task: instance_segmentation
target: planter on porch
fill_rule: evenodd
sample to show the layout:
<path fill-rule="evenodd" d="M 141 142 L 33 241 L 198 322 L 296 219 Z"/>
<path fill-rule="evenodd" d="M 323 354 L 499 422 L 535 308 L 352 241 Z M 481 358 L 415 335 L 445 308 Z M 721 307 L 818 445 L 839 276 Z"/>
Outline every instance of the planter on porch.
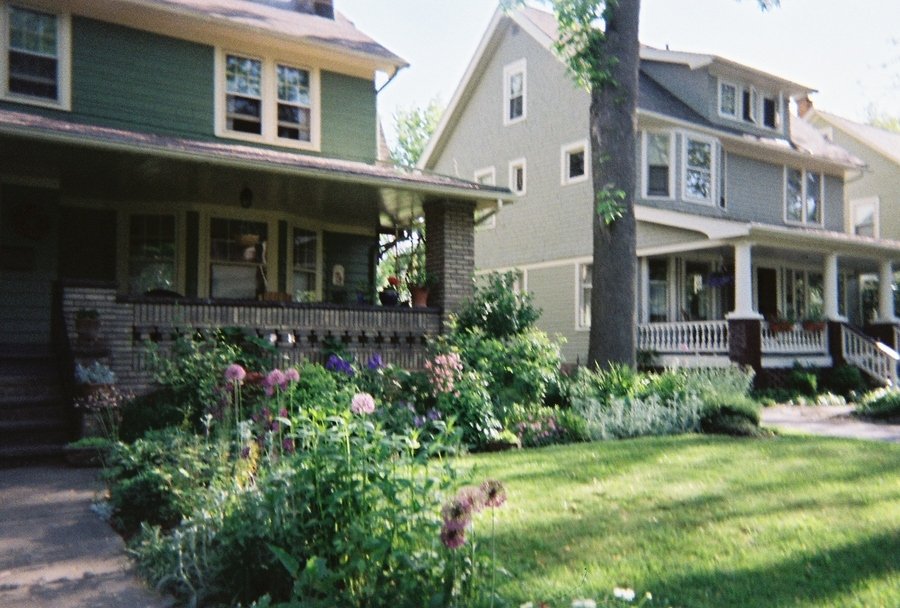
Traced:
<path fill-rule="evenodd" d="M 824 330 L 826 325 L 825 321 L 817 320 L 806 320 L 802 322 L 802 327 L 804 331 L 813 332 L 820 332 Z"/>
<path fill-rule="evenodd" d="M 773 334 L 784 333 L 788 333 L 794 330 L 795 323 L 792 321 L 778 320 L 773 321 L 769 321 L 768 324 L 770 330 Z"/>
<path fill-rule="evenodd" d="M 425 286 L 410 285 L 409 289 L 411 296 L 413 307 L 420 308 L 427 307 L 428 304 L 429 288 Z"/>

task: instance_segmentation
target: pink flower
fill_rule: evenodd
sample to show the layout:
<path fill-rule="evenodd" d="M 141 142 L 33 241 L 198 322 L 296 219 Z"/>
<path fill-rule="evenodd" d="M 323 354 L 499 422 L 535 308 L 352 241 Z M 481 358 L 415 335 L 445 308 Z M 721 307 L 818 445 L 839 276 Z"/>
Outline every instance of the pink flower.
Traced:
<path fill-rule="evenodd" d="M 374 399 L 369 393 L 358 393 L 353 397 L 350 410 L 355 414 L 359 415 L 366 414 L 372 414 L 375 410 L 375 404 Z"/>
<path fill-rule="evenodd" d="M 290 368 L 284 371 L 284 375 L 287 382 L 298 382 L 300 378 L 299 371 L 295 368 Z"/>
<path fill-rule="evenodd" d="M 226 381 L 241 383 L 246 376 L 246 371 L 240 364 L 233 363 L 226 368 L 224 376 Z"/>
<path fill-rule="evenodd" d="M 274 394 L 275 388 L 278 387 L 283 389 L 287 383 L 285 375 L 281 370 L 276 368 L 268 373 L 264 381 L 265 390 L 266 394 L 270 396 Z"/>
<path fill-rule="evenodd" d="M 441 531 L 440 538 L 442 543 L 449 549 L 456 549 L 465 544 L 465 532 L 464 528 L 460 528 L 450 527 L 445 525 Z"/>
<path fill-rule="evenodd" d="M 470 512 L 477 513 L 481 511 L 484 507 L 486 502 L 486 497 L 481 489 L 473 486 L 469 486 L 459 489 L 456 500 L 467 507 Z"/>
<path fill-rule="evenodd" d="M 506 493 L 501 481 L 490 479 L 483 482 L 480 488 L 485 497 L 485 505 L 492 508 L 499 507 L 505 503 L 506 499 Z"/>

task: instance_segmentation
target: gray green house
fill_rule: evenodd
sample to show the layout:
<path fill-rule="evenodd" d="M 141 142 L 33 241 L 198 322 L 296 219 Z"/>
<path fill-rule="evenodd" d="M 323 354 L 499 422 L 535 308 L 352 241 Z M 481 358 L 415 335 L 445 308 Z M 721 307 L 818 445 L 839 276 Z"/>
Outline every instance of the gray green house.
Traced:
<path fill-rule="evenodd" d="M 178 332 L 237 326 L 274 342 L 286 361 L 318 357 L 327 342 L 336 342 L 362 358 L 378 351 L 386 360 L 413 366 L 421 362 L 424 335 L 440 331 L 443 317 L 467 295 L 473 268 L 473 214 L 488 212 L 510 192 L 467 180 L 393 167 L 378 158 L 377 84 L 406 66 L 406 62 L 362 33 L 327 0 L 0 0 L 0 354 L 4 362 L 3 399 L 31 383 L 29 356 L 52 368 L 63 353 L 109 362 L 123 384 L 140 389 L 148 382 L 139 350 L 146 339 L 168 344 Z M 380 235 L 396 233 L 423 216 L 428 227 L 427 270 L 437 281 L 425 309 L 373 306 Z M 99 341 L 79 342 L 73 325 L 77 311 L 97 311 L 101 324 Z M 0 445 L 7 432 L 0 419 Z"/>
<path fill-rule="evenodd" d="M 900 257 L 900 243 L 846 232 L 844 185 L 861 170 L 864 162 L 789 112 L 791 100 L 811 93 L 808 87 L 719 57 L 642 47 L 639 86 L 636 212 L 638 224 L 638 308 L 633 313 L 638 321 L 638 344 L 661 364 L 716 365 L 738 360 L 760 369 L 791 366 L 795 362 L 825 366 L 851 361 L 888 383 L 896 380 L 896 365 L 861 328 L 859 276 L 874 273 L 889 277 Z M 591 285 L 592 191 L 588 130 L 589 94 L 576 87 L 551 47 L 557 35 L 554 16 L 541 10 L 526 8 L 510 13 L 497 11 L 420 163 L 422 168 L 507 187 L 521 196 L 517 203 L 480 216 L 476 236 L 476 266 L 479 272 L 515 270 L 543 313 L 542 328 L 566 338 L 564 353 L 570 362 L 584 361 L 587 351 L 591 289 L 617 289 L 615 285 Z M 897 344 L 890 278 L 881 287 L 878 323 L 869 329 L 890 347 Z"/>

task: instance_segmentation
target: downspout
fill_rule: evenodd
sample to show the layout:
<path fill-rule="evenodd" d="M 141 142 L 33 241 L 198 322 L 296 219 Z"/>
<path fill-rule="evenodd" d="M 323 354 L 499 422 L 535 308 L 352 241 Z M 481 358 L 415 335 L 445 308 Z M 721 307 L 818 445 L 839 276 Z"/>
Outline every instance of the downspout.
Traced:
<path fill-rule="evenodd" d="M 390 75 L 388 79 L 381 87 L 376 90 L 376 96 L 381 93 L 381 91 L 385 89 L 396 77 L 400 72 L 400 71 L 405 68 L 409 65 L 400 66 L 395 68 L 394 72 Z"/>

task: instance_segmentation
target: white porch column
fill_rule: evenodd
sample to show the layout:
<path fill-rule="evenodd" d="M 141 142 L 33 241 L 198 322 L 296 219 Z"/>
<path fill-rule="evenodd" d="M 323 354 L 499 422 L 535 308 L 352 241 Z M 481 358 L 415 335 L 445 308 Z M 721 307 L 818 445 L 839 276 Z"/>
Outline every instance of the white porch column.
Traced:
<path fill-rule="evenodd" d="M 840 321 L 846 321 L 846 318 L 842 317 L 839 312 L 839 285 L 838 258 L 837 254 L 831 253 L 826 255 L 824 267 L 824 308 L 823 312 L 824 316 L 827 320 Z"/>
<path fill-rule="evenodd" d="M 879 276 L 879 321 L 885 323 L 893 323 L 897 321 L 894 311 L 893 274 L 893 266 L 890 260 L 881 262 Z"/>
<path fill-rule="evenodd" d="M 644 324 L 649 322 L 649 295 L 650 291 L 649 286 L 650 281 L 649 270 L 649 261 L 647 257 L 643 257 L 639 259 L 639 279 L 640 301 L 639 322 Z"/>
<path fill-rule="evenodd" d="M 735 274 L 735 309 L 726 316 L 730 319 L 762 319 L 761 315 L 754 309 L 753 300 L 752 243 L 746 242 L 734 244 Z"/>

